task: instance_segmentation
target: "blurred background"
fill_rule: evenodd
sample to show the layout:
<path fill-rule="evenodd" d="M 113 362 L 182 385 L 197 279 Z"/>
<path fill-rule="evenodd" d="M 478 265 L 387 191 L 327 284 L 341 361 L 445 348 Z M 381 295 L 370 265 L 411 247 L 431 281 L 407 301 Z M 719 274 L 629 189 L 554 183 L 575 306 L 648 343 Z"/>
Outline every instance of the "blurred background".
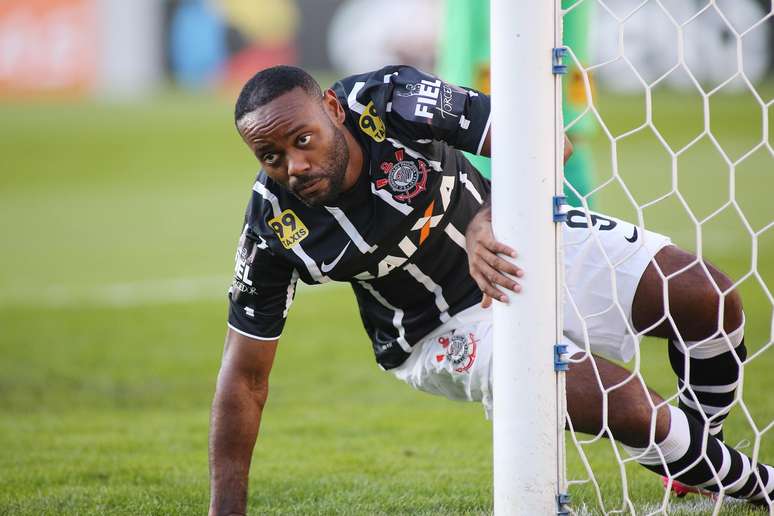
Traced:
<path fill-rule="evenodd" d="M 487 37 L 472 29 L 473 19 L 488 11 L 483 0 L 0 0 L 0 444 L 0 514 L 201 513 L 207 501 L 206 442 L 208 410 L 220 359 L 233 254 L 257 164 L 233 128 L 233 103 L 243 82 L 257 70 L 280 62 L 308 68 L 325 88 L 340 76 L 404 62 L 486 90 L 486 74 L 475 61 L 488 53 Z M 774 190 L 774 20 L 771 0 L 716 0 L 717 10 L 701 0 L 661 0 L 629 14 L 640 0 L 607 0 L 582 15 L 583 35 L 569 46 L 587 49 L 568 59 L 575 108 L 564 119 L 576 132 L 586 180 L 576 200 L 671 235 L 678 244 L 702 253 L 737 279 L 745 297 L 752 362 L 746 374 L 748 409 L 730 421 L 734 437 L 756 440 L 774 419 L 771 343 L 774 266 L 771 195 Z M 301 289 L 283 338 L 252 482 L 251 506 L 257 512 L 337 512 L 343 506 L 358 512 L 486 512 L 491 505 L 489 429 L 478 407 L 437 401 L 397 384 L 379 372 L 347 286 Z M 644 379 L 664 394 L 675 391 L 662 346 L 655 343 L 644 350 Z M 468 58 L 468 76 L 449 66 L 447 51 L 457 43 Z M 676 24 L 686 23 L 683 61 L 687 66 L 671 70 L 678 58 Z M 566 2 L 566 24 L 581 16 L 578 2 Z M 774 460 L 774 441 L 762 439 L 762 453 Z M 645 499 L 660 495 L 657 480 L 640 494 Z M 472 479 L 461 486 L 445 481 L 451 475 Z M 389 495 L 396 491 L 414 493 L 398 500 Z M 439 454 L 455 460 L 440 465 Z"/>
<path fill-rule="evenodd" d="M 2 0 L 0 8 L 0 93 L 6 99 L 42 94 L 85 98 L 142 99 L 170 85 L 196 91 L 238 87 L 257 70 L 277 63 L 292 63 L 313 71 L 347 75 L 393 63 L 406 63 L 433 70 L 445 20 L 444 0 L 138 0 L 129 3 L 118 0 Z M 769 0 L 719 0 L 723 15 L 711 10 L 690 23 L 686 29 L 685 62 L 696 67 L 695 76 L 701 82 L 725 79 L 737 69 L 734 29 L 744 33 L 744 71 L 754 84 L 771 72 L 774 41 L 770 20 L 759 23 L 771 9 Z M 708 3 L 699 0 L 662 2 L 663 8 L 652 2 L 632 16 L 626 15 L 641 3 L 634 0 L 611 0 L 593 10 L 591 36 L 594 60 L 606 61 L 618 54 L 619 18 L 625 18 L 626 56 L 647 81 L 676 61 L 677 50 L 672 37 L 674 23 L 684 23 Z M 601 87 L 628 93 L 641 86 L 632 76 L 613 69 L 604 69 L 597 74 Z M 473 10 L 488 12 L 487 2 L 449 1 L 450 6 L 470 4 Z M 409 33 L 398 29 L 402 19 L 415 18 L 418 29 Z M 691 87 L 681 76 L 667 81 L 677 89 Z M 379 23 L 380 13 L 393 19 L 393 23 Z"/>

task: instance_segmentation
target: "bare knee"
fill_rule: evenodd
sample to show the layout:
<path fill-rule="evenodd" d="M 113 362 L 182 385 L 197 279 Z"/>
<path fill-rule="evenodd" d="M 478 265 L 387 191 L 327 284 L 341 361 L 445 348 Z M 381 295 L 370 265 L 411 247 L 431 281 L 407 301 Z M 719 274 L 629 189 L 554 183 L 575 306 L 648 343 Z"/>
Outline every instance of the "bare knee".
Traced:
<path fill-rule="evenodd" d="M 696 256 L 674 246 L 669 246 L 658 252 L 655 259 L 657 266 L 649 265 L 641 279 L 636 292 L 632 309 L 632 315 L 635 327 L 641 330 L 649 328 L 648 335 L 669 338 L 677 338 L 674 326 L 682 339 L 692 341 L 712 337 L 722 329 L 730 333 L 742 324 L 743 319 L 741 298 L 733 288 L 733 282 L 729 277 L 707 262 L 700 262 Z M 667 288 L 663 289 L 663 277 L 667 278 Z M 665 290 L 668 295 L 668 304 L 664 299 Z M 669 314 L 664 313 L 665 306 L 669 306 Z"/>
<path fill-rule="evenodd" d="M 704 269 L 697 265 L 701 270 L 701 280 L 697 280 L 696 293 L 691 297 L 695 297 L 696 306 L 701 312 L 696 316 L 705 321 L 705 330 L 703 335 L 694 336 L 692 340 L 709 337 L 723 330 L 730 333 L 743 324 L 743 313 L 741 297 L 733 287 L 733 281 L 726 275 L 710 264 L 705 262 L 710 278 Z"/>

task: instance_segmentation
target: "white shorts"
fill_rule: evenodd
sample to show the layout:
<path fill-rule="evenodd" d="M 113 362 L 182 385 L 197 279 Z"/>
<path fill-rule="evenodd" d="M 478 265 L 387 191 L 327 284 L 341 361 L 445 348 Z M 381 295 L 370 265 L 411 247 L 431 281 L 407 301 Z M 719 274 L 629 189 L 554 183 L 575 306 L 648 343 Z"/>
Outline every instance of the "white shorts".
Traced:
<path fill-rule="evenodd" d="M 633 357 L 638 338 L 634 333 L 631 317 L 632 304 L 639 281 L 645 269 L 657 252 L 672 242 L 668 237 L 641 229 L 627 222 L 590 212 L 592 226 L 590 230 L 585 211 L 574 209 L 568 212 L 568 220 L 563 225 L 563 248 L 565 264 L 564 334 L 570 355 L 585 350 L 617 360 L 628 361 Z M 412 353 L 402 365 L 389 371 L 416 389 L 456 400 L 481 401 L 490 415 L 491 408 L 492 311 L 476 305 L 458 313 L 414 346 Z"/>

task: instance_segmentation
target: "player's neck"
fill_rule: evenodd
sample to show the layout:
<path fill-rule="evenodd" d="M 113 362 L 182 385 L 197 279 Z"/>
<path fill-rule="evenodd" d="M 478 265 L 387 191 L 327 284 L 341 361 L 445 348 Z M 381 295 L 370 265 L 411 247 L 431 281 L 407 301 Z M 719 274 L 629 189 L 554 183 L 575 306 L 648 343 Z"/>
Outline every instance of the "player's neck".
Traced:
<path fill-rule="evenodd" d="M 349 159 L 342 188 L 344 192 L 350 190 L 357 182 L 362 172 L 364 155 L 361 146 L 345 125 L 342 130 L 349 150 Z"/>

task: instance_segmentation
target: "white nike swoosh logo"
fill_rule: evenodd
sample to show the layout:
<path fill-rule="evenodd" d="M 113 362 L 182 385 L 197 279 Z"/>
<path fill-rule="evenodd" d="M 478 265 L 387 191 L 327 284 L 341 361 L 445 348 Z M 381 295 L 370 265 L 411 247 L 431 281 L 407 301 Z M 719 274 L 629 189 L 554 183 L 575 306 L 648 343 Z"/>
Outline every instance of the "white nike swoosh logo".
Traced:
<path fill-rule="evenodd" d="M 321 265 L 321 269 L 323 273 L 327 273 L 333 269 L 338 263 L 344 255 L 349 246 L 351 242 L 350 240 L 335 259 L 329 264 L 326 264 L 324 261 Z"/>

